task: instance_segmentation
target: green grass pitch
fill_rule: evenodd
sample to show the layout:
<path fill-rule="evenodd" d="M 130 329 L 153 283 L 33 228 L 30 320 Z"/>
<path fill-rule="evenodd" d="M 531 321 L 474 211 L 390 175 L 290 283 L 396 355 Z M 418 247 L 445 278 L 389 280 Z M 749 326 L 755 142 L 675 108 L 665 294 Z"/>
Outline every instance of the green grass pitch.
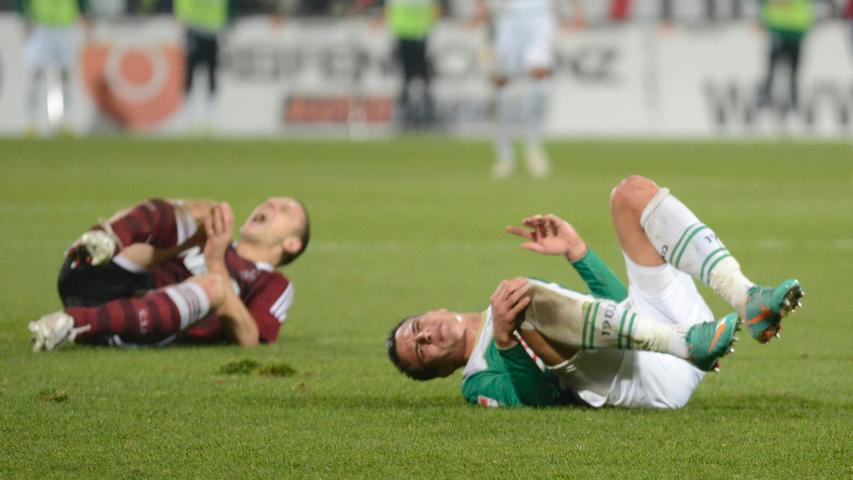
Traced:
<path fill-rule="evenodd" d="M 488 178 L 491 151 L 486 143 L 412 137 L 391 142 L 165 141 L 126 140 L 0 141 L 0 270 L 0 478 L 257 478 L 498 478 L 836 478 L 853 476 L 853 307 L 853 146 L 842 143 L 731 143 L 579 142 L 550 144 L 556 172 L 546 181 L 534 181 L 522 175 L 501 183 Z M 623 177 L 636 172 L 668 186 L 722 237 L 752 279 L 766 284 L 796 275 L 807 290 L 803 308 L 785 322 L 784 338 L 763 346 L 745 337 L 719 373 L 706 376 L 686 408 L 676 411 L 557 409 L 490 409 L 467 406 L 460 395 L 460 376 L 427 383 L 410 382 L 393 370 L 382 347 L 387 328 L 405 315 L 440 306 L 463 311 L 482 310 L 499 280 L 518 275 L 539 276 L 582 290 L 580 279 L 564 261 L 523 251 L 502 227 L 532 213 L 556 213 L 572 221 L 593 247 L 624 277 L 624 268 L 608 215 L 608 192 Z M 125 350 L 72 346 L 47 354 L 31 354 L 26 322 L 58 308 L 55 278 L 64 249 L 96 220 L 149 196 L 229 199 L 240 222 L 265 197 L 282 193 L 305 200 L 312 218 L 312 242 L 306 255 L 285 271 L 296 282 L 296 301 L 277 344 L 248 350 L 226 347 Z M 716 315 L 727 308 L 702 286 Z"/>

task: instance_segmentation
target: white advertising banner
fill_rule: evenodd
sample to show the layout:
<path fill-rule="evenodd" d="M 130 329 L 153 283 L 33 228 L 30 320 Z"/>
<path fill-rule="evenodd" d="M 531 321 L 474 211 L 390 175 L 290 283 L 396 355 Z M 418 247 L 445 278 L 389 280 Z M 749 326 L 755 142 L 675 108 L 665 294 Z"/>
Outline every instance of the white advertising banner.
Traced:
<path fill-rule="evenodd" d="M 853 46 L 847 24 L 829 21 L 816 27 L 805 40 L 801 66 L 799 111 L 757 108 L 757 90 L 764 74 L 768 46 L 766 35 L 749 21 L 709 27 L 660 29 L 657 24 L 628 24 L 596 29 L 562 31 L 557 37 L 546 133 L 555 137 L 625 136 L 648 137 L 740 137 L 780 135 L 826 138 L 853 137 Z M 384 29 L 366 20 L 291 20 L 282 24 L 262 17 L 241 20 L 221 38 L 219 90 L 215 107 L 200 111 L 212 112 L 207 127 L 222 135 L 380 135 L 393 133 L 399 76 L 392 59 L 393 43 Z M 73 78 L 68 120 L 78 134 L 126 131 L 155 134 L 178 134 L 186 130 L 185 103 L 204 105 L 205 74 L 198 75 L 192 100 L 183 100 L 183 33 L 180 26 L 168 17 L 99 24 L 87 36 L 80 32 L 77 68 Z M 487 33 L 455 23 L 441 23 L 432 34 L 430 49 L 436 73 L 434 93 L 443 129 L 454 134 L 482 135 L 488 132 L 492 112 Z M 23 25 L 15 15 L 0 15 L 0 135 L 17 135 L 25 131 L 30 82 L 23 67 L 26 40 Z M 59 76 L 48 75 L 46 91 L 55 91 Z M 39 111 L 47 111 L 44 92 L 37 92 Z M 787 83 L 780 78 L 775 85 L 785 87 Z M 47 115 L 38 124 L 45 129 Z"/>

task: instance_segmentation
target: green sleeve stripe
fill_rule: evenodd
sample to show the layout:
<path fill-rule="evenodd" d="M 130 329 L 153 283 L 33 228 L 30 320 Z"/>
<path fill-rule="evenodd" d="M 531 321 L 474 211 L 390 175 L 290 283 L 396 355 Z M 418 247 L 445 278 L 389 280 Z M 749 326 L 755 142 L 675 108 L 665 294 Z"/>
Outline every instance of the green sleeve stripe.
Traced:
<path fill-rule="evenodd" d="M 707 265 L 712 258 L 719 253 L 725 251 L 728 253 L 725 248 L 726 247 L 722 247 L 715 250 L 708 255 L 703 262 L 700 269 L 699 278 L 704 281 L 704 272 Z"/>
<path fill-rule="evenodd" d="M 624 325 L 625 327 L 625 322 L 628 311 L 627 309 L 623 311 L 623 313 L 621 317 L 620 324 L 618 332 L 617 341 L 617 348 L 622 350 L 623 346 L 622 344 Z"/>
<path fill-rule="evenodd" d="M 694 230 L 686 240 L 682 246 L 681 251 L 675 261 L 674 266 L 678 269 L 681 258 L 692 240 L 699 232 L 709 228 L 703 224 L 701 227 Z"/>
<path fill-rule="evenodd" d="M 726 258 L 731 256 L 730 254 L 726 253 L 725 255 L 721 256 L 715 261 L 713 262 L 709 268 L 707 275 L 708 280 L 705 284 L 710 284 L 710 280 L 712 272 L 719 262 Z"/>
<path fill-rule="evenodd" d="M 599 310 L 600 302 L 596 302 L 594 307 L 594 311 L 591 317 L 590 327 L 589 332 L 589 340 L 588 344 L 590 349 L 594 349 L 594 339 L 596 319 Z"/>
<path fill-rule="evenodd" d="M 586 309 L 584 317 L 584 321 L 582 333 L 582 343 L 581 348 L 586 350 L 586 343 L 587 329 L 589 318 L 592 308 L 592 304 L 588 303 L 584 305 L 585 310 Z"/>
<path fill-rule="evenodd" d="M 684 239 L 693 228 L 698 226 L 702 224 L 695 223 L 697 224 L 690 225 L 687 229 L 685 229 L 678 241 L 670 252 L 670 263 L 672 263 L 677 250 L 678 250 Z"/>
<path fill-rule="evenodd" d="M 634 321 L 637 317 L 637 313 L 633 313 L 630 319 L 628 328 L 627 345 L 626 349 L 631 350 L 633 347 L 633 331 Z"/>

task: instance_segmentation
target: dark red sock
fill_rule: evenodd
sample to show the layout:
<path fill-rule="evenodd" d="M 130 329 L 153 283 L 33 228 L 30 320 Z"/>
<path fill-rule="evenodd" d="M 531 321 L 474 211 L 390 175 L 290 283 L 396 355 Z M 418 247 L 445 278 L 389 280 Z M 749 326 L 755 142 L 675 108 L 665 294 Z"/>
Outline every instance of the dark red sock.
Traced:
<path fill-rule="evenodd" d="M 116 334 L 121 335 L 127 339 L 162 338 L 180 331 L 180 315 L 176 306 L 164 291 L 158 290 L 149 293 L 142 297 L 138 297 L 114 300 L 98 307 L 68 307 L 64 311 L 74 318 L 75 327 L 91 327 L 88 331 L 78 334 L 82 337 Z"/>

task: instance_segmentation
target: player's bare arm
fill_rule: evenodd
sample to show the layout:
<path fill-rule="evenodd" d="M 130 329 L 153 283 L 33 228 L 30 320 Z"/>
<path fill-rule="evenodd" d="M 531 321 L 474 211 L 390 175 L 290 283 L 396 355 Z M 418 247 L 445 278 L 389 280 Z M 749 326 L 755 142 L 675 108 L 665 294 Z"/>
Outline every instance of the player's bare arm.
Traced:
<path fill-rule="evenodd" d="M 494 337 L 496 345 L 502 349 L 513 348 L 518 342 L 513 334 L 518 328 L 518 321 L 520 315 L 530 302 L 530 298 L 526 295 L 528 290 L 528 281 L 524 278 L 514 278 L 516 279 L 502 281 L 490 299 L 494 329 Z"/>
<path fill-rule="evenodd" d="M 225 252 L 232 240 L 233 230 L 233 213 L 229 204 L 224 202 L 214 206 L 204 221 L 204 230 L 206 234 L 204 249 L 205 260 L 210 273 L 219 276 L 225 284 L 223 301 L 216 312 L 224 326 L 239 345 L 246 346 L 256 346 L 259 342 L 259 334 L 256 322 L 242 301 L 230 286 L 230 277 L 225 262 Z"/>
<path fill-rule="evenodd" d="M 586 254 L 587 248 L 586 243 L 570 223 L 555 215 L 549 214 L 545 215 L 535 215 L 525 218 L 521 222 L 527 229 L 512 225 L 506 227 L 507 232 L 528 240 L 521 244 L 521 248 L 545 255 L 562 255 L 571 262 L 579 260 Z"/>

